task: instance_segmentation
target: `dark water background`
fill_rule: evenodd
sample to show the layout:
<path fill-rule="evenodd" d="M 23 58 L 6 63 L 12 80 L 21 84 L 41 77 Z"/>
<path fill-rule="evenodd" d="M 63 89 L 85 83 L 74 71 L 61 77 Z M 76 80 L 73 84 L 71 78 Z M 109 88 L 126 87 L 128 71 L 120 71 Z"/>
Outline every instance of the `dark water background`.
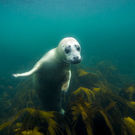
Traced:
<path fill-rule="evenodd" d="M 56 47 L 60 40 L 64 37 L 68 36 L 72 36 L 78 39 L 82 47 L 83 64 L 90 67 L 92 64 L 96 64 L 97 61 L 105 60 L 110 61 L 116 65 L 122 73 L 127 74 L 134 76 L 135 74 L 135 0 L 54 0 L 0 0 L 0 76 L 9 76 L 13 73 L 26 71 L 26 70 L 31 68 L 33 65 L 44 53 L 52 48 Z"/>

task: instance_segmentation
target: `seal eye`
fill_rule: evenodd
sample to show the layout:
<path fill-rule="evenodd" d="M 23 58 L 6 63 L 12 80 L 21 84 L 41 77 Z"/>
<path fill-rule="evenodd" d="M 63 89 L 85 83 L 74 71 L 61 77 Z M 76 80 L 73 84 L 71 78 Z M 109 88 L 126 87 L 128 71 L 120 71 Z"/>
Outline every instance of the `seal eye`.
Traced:
<path fill-rule="evenodd" d="M 66 47 L 65 50 L 66 53 L 68 54 L 71 50 L 71 48 L 70 47 Z"/>
<path fill-rule="evenodd" d="M 76 45 L 75 46 L 78 52 L 79 50 L 80 52 L 80 46 Z"/>
<path fill-rule="evenodd" d="M 77 50 L 80 51 L 80 47 L 78 45 Z"/>
<path fill-rule="evenodd" d="M 77 45 L 75 45 L 75 46 L 78 52 L 79 50 L 80 52 L 80 47 Z"/>

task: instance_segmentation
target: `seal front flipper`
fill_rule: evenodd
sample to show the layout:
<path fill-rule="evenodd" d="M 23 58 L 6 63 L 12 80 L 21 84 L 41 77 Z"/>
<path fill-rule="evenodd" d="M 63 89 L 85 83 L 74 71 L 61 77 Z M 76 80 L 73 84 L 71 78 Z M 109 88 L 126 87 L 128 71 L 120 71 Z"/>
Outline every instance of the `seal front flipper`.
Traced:
<path fill-rule="evenodd" d="M 23 73 L 21 73 L 13 74 L 14 77 L 22 77 L 29 76 L 36 72 L 42 65 L 42 64 L 51 59 L 54 55 L 54 50 L 56 49 L 53 49 L 51 50 L 40 59 L 30 71 Z"/>
<path fill-rule="evenodd" d="M 39 69 L 40 65 L 39 61 L 30 71 L 23 73 L 21 73 L 13 74 L 14 77 L 23 77 L 32 75 L 33 73 Z"/>
<path fill-rule="evenodd" d="M 67 92 L 70 84 L 71 76 L 71 70 L 69 70 L 66 75 L 66 81 L 62 84 L 61 91 L 66 92 Z"/>

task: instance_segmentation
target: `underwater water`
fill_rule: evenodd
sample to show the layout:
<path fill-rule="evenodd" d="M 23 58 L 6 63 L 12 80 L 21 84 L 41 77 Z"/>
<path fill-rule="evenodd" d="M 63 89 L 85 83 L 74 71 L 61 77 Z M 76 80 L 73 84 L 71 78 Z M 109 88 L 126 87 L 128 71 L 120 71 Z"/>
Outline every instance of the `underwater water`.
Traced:
<path fill-rule="evenodd" d="M 86 135 L 98 135 L 100 132 L 109 135 L 135 135 L 135 1 L 133 0 L 61 0 L 0 0 L 0 81 L 0 134 L 7 135 L 7 130 L 10 135 L 32 135 L 42 135 L 47 134 L 52 135 L 56 134 L 61 135 L 79 134 Z M 28 70 L 49 50 L 56 47 L 62 38 L 71 36 L 75 37 L 81 45 L 82 62 L 77 66 L 73 67 L 73 74 L 71 84 L 69 90 L 73 97 L 69 101 L 67 114 L 65 114 L 65 118 L 59 114 L 51 112 L 39 111 L 37 116 L 36 113 L 37 109 L 42 109 L 38 107 L 34 110 L 30 108 L 26 108 L 39 103 L 34 100 L 38 98 L 34 91 L 29 92 L 30 98 L 24 98 L 28 94 L 24 94 L 30 87 L 29 80 L 21 79 L 16 79 L 12 77 L 13 73 L 23 72 Z M 30 100 L 31 102 L 25 106 L 23 102 Z M 22 109 L 24 109 L 21 114 L 15 114 Z M 59 126 L 61 123 L 60 121 L 64 122 L 63 127 Z M 21 89 L 19 94 L 17 89 Z M 73 126 L 72 124 L 68 121 L 73 121 Z M 42 118 L 45 122 L 41 122 Z M 80 131 L 77 127 L 81 127 Z M 28 122 L 26 121 L 29 116 Z M 99 133 L 96 129 L 99 129 Z M 48 118 L 51 119 L 49 122 Z M 18 97 L 20 101 L 16 98 Z"/>

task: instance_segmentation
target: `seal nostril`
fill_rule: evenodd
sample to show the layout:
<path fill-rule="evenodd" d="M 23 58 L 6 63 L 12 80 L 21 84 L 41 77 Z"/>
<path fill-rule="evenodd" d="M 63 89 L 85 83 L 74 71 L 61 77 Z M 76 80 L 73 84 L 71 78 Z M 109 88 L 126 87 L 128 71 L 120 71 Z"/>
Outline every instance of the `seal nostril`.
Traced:
<path fill-rule="evenodd" d="M 72 58 L 75 60 L 78 60 L 79 58 L 80 57 L 76 56 Z"/>

